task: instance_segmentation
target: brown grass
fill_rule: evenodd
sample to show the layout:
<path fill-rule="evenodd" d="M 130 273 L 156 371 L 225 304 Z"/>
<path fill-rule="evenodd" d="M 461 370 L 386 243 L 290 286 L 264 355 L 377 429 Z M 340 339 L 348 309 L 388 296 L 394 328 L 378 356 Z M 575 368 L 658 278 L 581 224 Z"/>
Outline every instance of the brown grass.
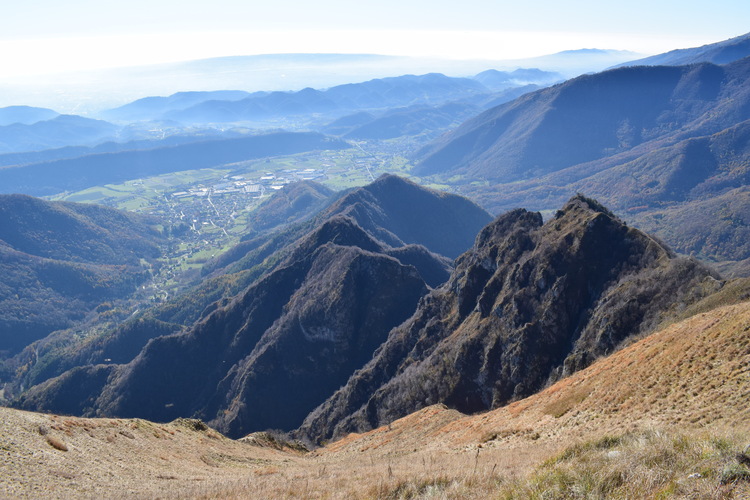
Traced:
<path fill-rule="evenodd" d="M 66 452 L 69 450 L 66 444 L 58 438 L 51 435 L 46 435 L 46 439 L 49 445 L 58 450 Z"/>
<path fill-rule="evenodd" d="M 501 498 L 510 499 L 643 498 L 750 498 L 750 469 L 735 458 L 749 440 L 749 435 L 726 432 L 703 432 L 689 433 L 649 430 L 614 436 L 607 435 L 588 441 L 572 444 L 561 451 L 551 454 L 543 452 L 514 460 L 515 453 L 489 451 L 479 448 L 460 453 L 412 453 L 405 457 L 392 456 L 387 459 L 348 458 L 344 461 L 315 460 L 284 471 L 275 471 L 231 484 L 215 484 L 203 485 L 189 492 L 193 498 L 236 498 L 405 499 L 420 498 L 465 499 Z M 523 470 L 517 464 L 525 461 L 540 464 Z"/>
<path fill-rule="evenodd" d="M 501 498 L 518 498 L 531 499 L 554 498 L 747 498 L 750 493 L 750 470 L 736 459 L 736 451 L 740 450 L 749 437 L 733 434 L 701 433 L 697 435 L 671 432 L 649 431 L 615 436 L 609 436 L 572 446 L 543 464 L 528 477 L 503 485 L 496 494 Z"/>

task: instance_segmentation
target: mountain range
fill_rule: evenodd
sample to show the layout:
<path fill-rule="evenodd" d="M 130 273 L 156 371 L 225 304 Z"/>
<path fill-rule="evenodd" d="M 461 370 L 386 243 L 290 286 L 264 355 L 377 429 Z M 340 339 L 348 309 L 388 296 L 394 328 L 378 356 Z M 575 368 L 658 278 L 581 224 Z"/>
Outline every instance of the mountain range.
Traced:
<path fill-rule="evenodd" d="M 512 71 L 501 71 L 493 69 L 484 71 L 474 76 L 475 79 L 490 89 L 498 91 L 521 85 L 535 84 L 539 85 L 543 84 L 548 85 L 562 81 L 565 78 L 560 73 L 541 70 L 537 68 L 519 68 Z"/>
<path fill-rule="evenodd" d="M 121 162 L 150 163 L 139 151 L 224 139 L 238 139 L 248 134 L 247 125 L 252 126 L 254 136 L 288 127 L 294 130 L 314 130 L 358 140 L 410 137 L 424 142 L 486 108 L 507 101 L 559 78 L 557 74 L 531 69 L 512 72 L 486 72 L 474 78 L 454 78 L 439 74 L 407 75 L 338 86 L 322 90 L 307 88 L 297 92 L 194 91 L 177 93 L 166 97 L 147 97 L 98 114 L 109 121 L 96 120 L 74 115 L 59 115 L 51 110 L 18 106 L 5 108 L 0 113 L 0 121 L 9 119 L 8 125 L 0 125 L 0 166 L 18 167 L 67 160 L 59 170 L 82 168 L 78 178 L 88 177 L 91 162 L 107 165 L 110 159 L 114 165 L 96 170 L 121 170 Z M 8 179 L 7 192 L 22 192 L 35 195 L 52 193 L 12 179 Z M 357 122 L 357 126 L 343 125 L 355 117 L 372 116 L 369 120 Z M 124 153 L 120 155 L 84 158 L 97 153 Z M 14 170 L 10 177 L 23 176 L 30 172 Z M 57 189 L 79 188 L 61 184 Z M 480 83 L 478 78 L 488 82 L 489 88 Z M 55 175 L 43 175 L 55 182 Z M 57 172 L 59 164 L 55 163 L 51 168 Z M 33 169 L 48 168 L 37 165 Z"/>
<path fill-rule="evenodd" d="M 25 407 L 55 407 L 71 413 L 135 414 L 161 420 L 188 413 L 199 413 L 235 436 L 274 424 L 290 429 L 300 424 L 309 411 L 345 382 L 354 370 L 364 365 L 392 328 L 408 317 L 429 288 L 426 281 L 437 285 L 449 277 L 450 261 L 434 252 L 456 255 L 469 246 L 474 233 L 491 217 L 467 200 L 422 188 L 389 175 L 366 187 L 349 192 L 322 211 L 313 227 L 275 252 L 266 274 L 239 293 L 209 306 L 186 331 L 152 339 L 128 364 L 97 364 L 75 367 L 23 394 L 21 405 Z M 296 395 L 273 404 L 260 403 L 273 394 L 291 391 Z M 402 208 L 410 204 L 419 208 L 406 217 Z M 301 231 L 293 228 L 286 231 L 294 236 Z"/>
<path fill-rule="evenodd" d="M 0 126 L 5 126 L 15 124 L 21 124 L 30 125 L 37 122 L 53 119 L 60 114 L 50 109 L 27 106 L 9 106 L 0 108 Z"/>
<path fill-rule="evenodd" d="M 91 119 L 73 115 L 59 115 L 54 118 L 38 121 L 30 117 L 31 124 L 17 122 L 7 125 L 0 126 L 0 154 L 58 148 L 71 145 L 93 145 L 115 139 L 119 131 L 119 127 L 104 121 Z"/>
<path fill-rule="evenodd" d="M 567 78 L 587 72 L 596 71 L 639 57 L 635 52 L 587 49 L 578 51 L 568 51 L 543 57 L 524 60 L 465 60 L 403 57 L 372 54 L 273 54 L 223 57 L 137 67 L 119 68 L 58 74 L 53 81 L 36 78 L 17 78 L 8 80 L 1 85 L 2 95 L 0 106 L 22 103 L 55 109 L 64 113 L 85 113 L 90 116 L 103 110 L 117 107 L 145 96 L 164 96 L 189 89 L 193 91 L 214 91 L 218 89 L 240 89 L 248 92 L 265 91 L 294 91 L 309 87 L 324 89 L 348 83 L 407 74 L 441 73 L 459 76 L 473 75 L 490 68 L 512 71 L 519 68 L 536 68 L 563 73 Z"/>
<path fill-rule="evenodd" d="M 743 499 L 750 491 L 750 485 L 743 475 L 749 413 L 744 392 L 747 383 L 749 306 L 745 303 L 718 307 L 701 302 L 701 308 L 684 311 L 691 317 L 662 329 L 527 398 L 489 412 L 469 416 L 436 404 L 366 433 L 349 435 L 307 454 L 296 444 L 269 433 L 254 433 L 236 441 L 224 437 L 198 420 L 180 419 L 170 423 L 156 423 L 138 419 L 89 419 L 0 408 L 0 443 L 8 450 L 2 466 L 8 480 L 0 483 L 4 496 L 34 496 L 39 491 L 50 491 L 53 498 L 85 496 L 113 497 L 125 491 L 143 497 L 163 496 L 165 489 L 185 499 L 207 494 L 223 498 L 257 496 L 280 497 L 336 495 L 345 498 L 458 494 L 463 498 L 483 498 L 497 493 L 511 498 L 547 494 L 572 495 L 589 492 L 612 497 L 648 498 L 673 490 L 696 497 L 709 497 L 717 492 Z"/>
<path fill-rule="evenodd" d="M 468 121 L 439 141 L 425 148 L 417 173 L 425 175 L 447 171 L 492 180 L 514 181 L 541 176 L 580 164 L 609 157 L 622 152 L 649 143 L 663 147 L 693 136 L 703 136 L 719 132 L 746 119 L 746 78 L 750 61 L 742 60 L 723 67 L 710 64 L 673 67 L 638 67 L 618 69 L 581 77 L 525 96 L 490 110 Z"/>
<path fill-rule="evenodd" d="M 198 416 L 234 438 L 272 426 L 296 432 L 316 442 L 352 430 L 361 431 L 386 423 L 427 405 L 442 402 L 468 413 L 493 408 L 533 393 L 547 383 L 587 366 L 595 359 L 616 349 L 628 338 L 647 333 L 686 305 L 722 288 L 720 277 L 694 260 L 679 258 L 657 241 L 623 223 L 595 201 L 577 196 L 544 225 L 540 214 L 518 210 L 500 217 L 480 231 L 473 246 L 456 261 L 454 269 L 442 255 L 458 256 L 489 217 L 467 200 L 422 188 L 393 176 L 385 176 L 372 184 L 340 196 L 312 220 L 295 223 L 286 230 L 243 242 L 212 270 L 213 280 L 238 279 L 261 266 L 261 274 L 246 287 L 207 306 L 180 301 L 156 308 L 145 321 L 171 321 L 163 313 L 183 306 L 202 313 L 171 334 L 151 338 L 131 361 L 102 364 L 81 352 L 112 352 L 100 343 L 95 350 L 80 344 L 62 355 L 91 360 L 58 373 L 50 372 L 16 400 L 21 408 L 79 414 L 133 416 L 164 421 L 186 414 Z M 122 345 L 121 334 L 109 337 Z M 58 368 L 71 365 L 58 359 Z"/>
<path fill-rule="evenodd" d="M 551 210 L 578 191 L 592 195 L 626 216 L 629 221 L 654 231 L 679 251 L 718 261 L 741 261 L 750 257 L 737 243 L 743 239 L 747 206 L 739 202 L 747 182 L 747 122 L 750 118 L 748 75 L 750 57 L 722 66 L 706 63 L 683 66 L 627 67 L 581 77 L 528 94 L 478 115 L 422 149 L 415 174 L 464 179 L 463 192 L 471 195 L 492 211 L 508 210 L 523 203 L 534 209 Z M 683 220 L 686 225 L 678 227 L 659 223 L 668 213 L 671 220 Z M 483 186 L 476 183 L 477 178 L 488 183 Z M 698 206 L 713 212 L 698 212 Z M 707 220 L 713 229 L 705 232 Z"/>
<path fill-rule="evenodd" d="M 550 382 L 586 367 L 596 358 L 615 350 L 627 338 L 649 332 L 679 305 L 693 302 L 722 287 L 717 276 L 697 262 L 679 258 L 648 236 L 625 225 L 597 203 L 579 196 L 569 201 L 555 217 L 543 224 L 540 214 L 518 209 L 499 217 L 478 234 L 474 247 L 458 259 L 450 279 L 423 299 L 412 317 L 392 331 L 367 365 L 360 370 L 324 404 L 312 412 L 298 432 L 318 442 L 375 428 L 429 405 L 441 402 L 464 413 L 474 413 L 495 408 L 535 393 Z"/>
<path fill-rule="evenodd" d="M 359 110 L 387 108 L 418 104 L 442 103 L 447 101 L 467 98 L 489 92 L 486 87 L 474 79 L 449 77 L 441 74 L 411 75 L 370 80 L 366 82 L 340 85 L 324 90 L 309 88 L 294 92 L 275 91 L 241 95 L 232 92 L 227 100 L 214 93 L 206 93 L 190 96 L 179 94 L 164 99 L 154 98 L 143 99 L 116 109 L 107 111 L 104 115 L 109 119 L 122 121 L 126 119 L 171 120 L 186 123 L 215 123 L 247 121 L 251 122 L 302 115 L 335 113 L 340 115 Z"/>
<path fill-rule="evenodd" d="M 142 98 L 114 109 L 106 110 L 98 114 L 103 118 L 116 121 L 123 121 L 154 120 L 168 113 L 185 109 L 211 100 L 228 101 L 233 101 L 245 99 L 251 95 L 249 92 L 226 90 L 222 91 L 203 91 L 179 92 L 166 97 L 162 96 L 153 96 Z M 267 92 L 258 92 L 259 95 L 265 95 Z"/>

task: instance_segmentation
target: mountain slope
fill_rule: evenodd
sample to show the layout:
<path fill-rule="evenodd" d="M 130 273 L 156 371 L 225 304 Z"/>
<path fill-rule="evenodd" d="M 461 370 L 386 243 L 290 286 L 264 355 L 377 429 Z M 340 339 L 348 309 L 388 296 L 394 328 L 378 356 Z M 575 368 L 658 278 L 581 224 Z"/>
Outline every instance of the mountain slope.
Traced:
<path fill-rule="evenodd" d="M 641 67 L 623 68 L 580 78 L 523 97 L 489 111 L 469 121 L 444 138 L 424 150 L 426 155 L 416 172 L 460 179 L 460 191 L 473 197 L 484 206 L 498 213 L 521 205 L 538 210 L 552 210 L 579 191 L 595 197 L 642 228 L 647 228 L 682 253 L 694 252 L 703 259 L 740 261 L 750 257 L 747 252 L 739 253 L 744 225 L 747 209 L 736 196 L 731 203 L 711 203 L 712 198 L 730 200 L 727 191 L 744 188 L 748 183 L 750 103 L 750 57 L 722 66 L 707 63 L 680 67 Z M 680 213 L 689 223 L 681 227 L 659 223 L 666 213 Z M 709 227 L 718 220 L 722 229 Z M 476 180 L 491 181 L 481 186 Z"/>
<path fill-rule="evenodd" d="M 407 449 L 417 442 L 440 442 L 463 447 L 470 443 L 482 443 L 488 450 L 542 445 L 546 441 L 564 440 L 568 442 L 628 432 L 634 429 L 678 428 L 684 431 L 709 427 L 747 432 L 748 410 L 743 398 L 748 388 L 748 380 L 750 302 L 745 301 L 734 305 L 721 306 L 666 327 L 527 398 L 489 412 L 469 416 L 438 406 L 431 407 L 363 435 L 354 434 L 328 446 L 327 452 L 334 453 L 366 447 L 376 449 L 381 445 L 393 451 L 394 446 Z M 397 433 L 401 438 L 389 445 Z M 536 432 L 536 439 L 528 437 Z"/>
<path fill-rule="evenodd" d="M 661 330 L 530 397 L 492 411 L 469 416 L 437 404 L 366 433 L 350 435 L 321 449 L 314 458 L 326 461 L 331 472 L 335 463 L 346 463 L 349 476 L 357 475 L 359 492 L 371 464 L 388 463 L 398 478 L 389 491 L 420 491 L 420 486 L 466 498 L 532 498 L 545 495 L 563 498 L 585 495 L 609 498 L 647 498 L 670 492 L 670 496 L 708 498 L 718 493 L 744 499 L 750 492 L 746 470 L 749 411 L 745 401 L 749 385 L 750 303 L 746 302 L 702 313 Z M 373 483 L 385 481 L 382 474 L 369 479 Z"/>
<path fill-rule="evenodd" d="M 290 184 L 273 194 L 248 216 L 248 234 L 261 232 L 265 230 L 300 221 L 312 216 L 320 209 L 327 199 L 334 194 L 332 190 L 318 183 L 311 181 L 301 181 Z"/>
<path fill-rule="evenodd" d="M 582 163 L 604 158 L 655 140 L 676 142 L 692 135 L 705 135 L 718 132 L 750 117 L 750 92 L 747 82 L 750 64 L 748 59 L 723 67 L 707 64 L 678 67 L 645 67 L 623 68 L 577 78 L 556 86 L 529 94 L 479 115 L 424 149 L 416 173 L 423 175 L 448 172 L 486 179 L 506 182 L 536 177 Z"/>
<path fill-rule="evenodd" d="M 194 497 L 196 485 L 225 480 L 233 481 L 244 475 L 261 473 L 266 466 L 295 462 L 301 458 L 301 451 L 276 444 L 272 438 L 251 442 L 230 440 L 196 420 L 183 419 L 167 424 L 156 424 L 142 420 L 102 419 L 82 419 L 0 408 L 0 446 L 4 450 L 0 462 L 0 495 L 4 498 L 35 498 L 63 499 L 92 497 L 111 498 L 124 495 L 143 497 L 161 497 L 167 492 L 183 498 Z"/>
<path fill-rule="evenodd" d="M 113 415 L 136 415 L 154 420 L 168 420 L 177 416 L 198 414 L 232 436 L 238 437 L 250 431 L 272 427 L 291 428 L 299 424 L 307 413 L 344 382 L 353 371 L 365 363 L 390 329 L 408 316 L 427 289 L 414 268 L 404 266 L 394 259 L 359 249 L 326 243 L 304 257 L 276 270 L 199 323 L 190 332 L 153 339 L 134 361 L 122 367 L 114 367 L 96 384 L 94 367 L 85 368 L 84 380 L 92 380 L 93 387 L 85 388 L 74 370 L 23 397 L 21 405 L 28 407 L 56 406 L 55 395 L 76 388 L 78 398 L 82 387 L 85 400 L 93 393 L 97 412 Z"/>
<path fill-rule="evenodd" d="M 50 109 L 26 106 L 7 106 L 0 109 L 0 127 L 17 123 L 29 125 L 41 121 L 53 119 L 60 114 Z"/>
<path fill-rule="evenodd" d="M 691 260 L 676 258 L 670 251 L 643 233 L 629 228 L 595 202 L 579 197 L 572 199 L 555 218 L 542 225 L 541 215 L 518 209 L 500 217 L 481 232 L 473 248 L 459 259 L 450 280 L 423 299 L 413 317 L 393 331 L 370 363 L 354 374 L 348 383 L 308 417 L 299 432 L 318 441 L 349 432 L 370 429 L 428 405 L 443 402 L 466 413 L 487 410 L 534 393 L 547 383 L 589 365 L 594 359 L 617 348 L 628 337 L 652 330 L 663 317 L 722 286 L 708 269 Z"/>
<path fill-rule="evenodd" d="M 355 219 L 360 225 L 377 239 L 394 247 L 410 244 L 419 244 L 438 254 L 454 259 L 470 247 L 476 234 L 491 218 L 489 214 L 472 202 L 460 196 L 424 188 L 397 176 L 385 174 L 374 182 L 362 188 L 351 191 L 324 211 L 320 216 L 346 215 Z"/>
<path fill-rule="evenodd" d="M 119 127 L 104 121 L 91 119 L 73 115 L 60 115 L 53 118 L 28 124 L 18 122 L 0 127 L 0 153 L 9 153 L 25 151 L 33 151 L 70 146 L 92 145 L 116 137 Z"/>
<path fill-rule="evenodd" d="M 750 302 L 703 312 L 657 332 L 530 397 L 490 412 L 469 416 L 436 404 L 365 434 L 354 434 L 304 455 L 261 433 L 234 442 L 195 421 L 183 420 L 158 425 L 144 420 L 82 419 L 0 408 L 0 446 L 5 452 L 0 459 L 0 496 L 35 497 L 42 491 L 52 499 L 83 496 L 114 497 L 123 493 L 148 497 L 163 495 L 166 489 L 181 497 L 296 497 L 364 498 L 426 494 L 460 498 L 529 497 L 534 492 L 580 493 L 590 491 L 639 499 L 674 490 L 689 498 L 705 498 L 718 493 L 744 499 L 750 491 L 750 483 L 741 477 L 726 481 L 727 472 L 742 470 L 738 461 L 750 435 L 747 399 L 750 359 Z M 52 447 L 47 435 L 66 445 L 67 453 Z"/>
<path fill-rule="evenodd" d="M 159 234 L 150 227 L 151 220 L 100 206 L 58 202 L 49 202 L 23 195 L 1 195 L 0 201 L 0 269 L 4 277 L 0 286 L 0 351 L 15 353 L 25 346 L 57 329 L 69 326 L 73 320 L 82 318 L 88 311 L 101 303 L 127 294 L 148 277 L 148 270 L 141 264 L 142 260 L 153 261 L 161 254 Z"/>
<path fill-rule="evenodd" d="M 750 33 L 726 40 L 693 48 L 679 49 L 645 58 L 632 61 L 618 65 L 617 67 L 645 65 L 668 65 L 675 66 L 706 62 L 717 64 L 726 64 L 750 56 Z"/>
<path fill-rule="evenodd" d="M 424 134 L 430 137 L 434 137 L 444 130 L 457 124 L 475 114 L 481 109 L 476 106 L 468 103 L 455 102 L 435 107 L 416 106 L 405 108 L 398 108 L 390 110 L 366 123 L 351 128 L 342 136 L 347 139 L 366 139 L 385 140 L 405 136 L 418 136 Z"/>
<path fill-rule="evenodd" d="M 253 234 L 244 235 L 242 242 L 207 266 L 208 272 L 214 272 L 218 269 L 227 269 L 233 272 L 252 268 L 274 253 L 293 243 L 320 224 L 335 216 L 345 216 L 352 219 L 375 239 L 391 247 L 397 248 L 407 245 L 422 245 L 430 252 L 453 259 L 470 247 L 476 234 L 492 217 L 484 210 L 468 199 L 448 193 L 427 189 L 407 180 L 394 175 L 384 174 L 371 184 L 343 192 L 328 201 L 329 205 L 307 223 L 294 225 L 279 233 L 257 237 Z"/>

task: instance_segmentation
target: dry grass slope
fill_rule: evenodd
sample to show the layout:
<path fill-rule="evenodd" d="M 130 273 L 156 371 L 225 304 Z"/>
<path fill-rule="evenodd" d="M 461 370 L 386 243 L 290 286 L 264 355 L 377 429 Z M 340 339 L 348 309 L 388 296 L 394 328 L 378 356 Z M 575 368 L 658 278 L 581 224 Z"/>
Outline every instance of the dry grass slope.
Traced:
<path fill-rule="evenodd" d="M 491 412 L 469 417 L 441 406 L 433 406 L 365 434 L 352 434 L 311 454 L 292 468 L 272 471 L 262 477 L 202 492 L 203 497 L 356 498 L 742 498 L 750 496 L 750 471 L 738 458 L 750 441 L 750 410 L 747 404 L 750 388 L 750 302 L 702 313 L 670 326 L 531 397 Z"/>
<path fill-rule="evenodd" d="M 182 420 L 167 424 L 158 424 L 142 420 L 108 419 L 87 419 L 49 415 L 0 408 L 0 498 L 156 498 L 162 496 L 186 497 L 206 482 L 225 481 L 263 469 L 269 464 L 290 464 L 298 457 L 299 453 L 249 445 L 228 439 L 204 425 L 195 425 L 200 421 Z"/>

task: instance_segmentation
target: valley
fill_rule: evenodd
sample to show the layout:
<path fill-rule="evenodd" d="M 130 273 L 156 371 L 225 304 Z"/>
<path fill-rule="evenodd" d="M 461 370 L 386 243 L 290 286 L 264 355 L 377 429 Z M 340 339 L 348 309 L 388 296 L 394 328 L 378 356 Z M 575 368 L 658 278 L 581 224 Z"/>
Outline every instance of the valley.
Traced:
<path fill-rule="evenodd" d="M 289 184 L 302 181 L 315 181 L 336 190 L 366 185 L 385 172 L 407 175 L 409 168 L 408 159 L 410 144 L 403 140 L 357 142 L 352 149 L 337 151 L 320 151 L 219 165 L 212 168 L 182 171 L 91 188 L 76 192 L 51 196 L 50 200 L 93 203 L 157 217 L 163 227 L 170 227 L 174 241 L 167 246 L 160 266 L 155 267 L 151 282 L 146 286 L 153 291 L 152 300 L 160 301 L 184 287 L 195 275 L 189 271 L 197 271 L 209 260 L 220 255 L 238 243 L 241 237 L 253 229 L 248 216 L 274 193 Z"/>

